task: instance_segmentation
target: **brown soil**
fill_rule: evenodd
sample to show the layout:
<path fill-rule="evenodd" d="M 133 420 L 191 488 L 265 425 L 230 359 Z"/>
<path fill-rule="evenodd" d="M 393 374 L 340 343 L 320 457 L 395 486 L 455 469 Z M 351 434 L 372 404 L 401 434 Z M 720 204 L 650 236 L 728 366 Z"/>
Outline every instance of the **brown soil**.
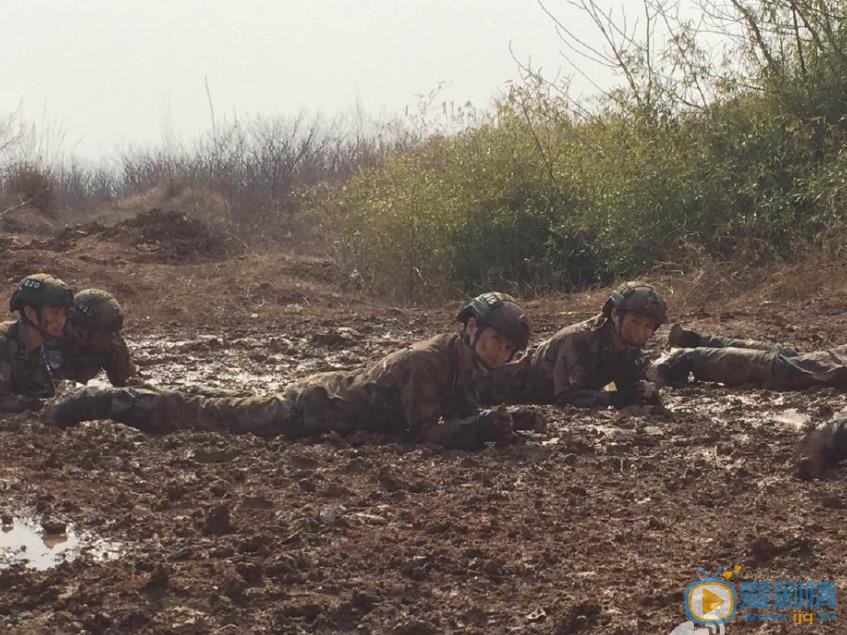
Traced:
<path fill-rule="evenodd" d="M 683 591 L 704 570 L 742 565 L 736 580 L 823 580 L 846 584 L 844 469 L 809 484 L 791 477 L 792 453 L 801 432 L 796 424 L 805 415 L 816 423 L 847 407 L 847 396 L 830 389 L 792 393 L 733 389 L 694 383 L 664 394 L 670 414 L 540 408 L 549 424 L 546 434 L 526 433 L 523 444 L 469 453 L 406 444 L 366 434 L 302 444 L 206 433 L 151 437 L 109 422 L 94 422 L 61 432 L 30 415 L 0 415 L 0 512 L 47 519 L 122 545 L 119 558 L 101 561 L 93 552 L 40 572 L 16 566 L 0 570 L 0 631 L 12 633 L 553 633 L 665 633 L 684 620 Z M 281 254 L 245 255 L 216 262 L 137 261 L 146 248 L 100 233 L 59 246 L 0 241 L 6 292 L 28 271 L 51 270 L 78 287 L 99 286 L 112 289 L 129 309 L 128 337 L 147 380 L 175 388 L 197 384 L 232 390 L 274 391 L 301 374 L 364 363 L 397 347 L 449 328 L 455 307 L 396 309 L 344 289 L 330 262 Z M 843 343 L 847 313 L 844 279 L 818 262 L 803 271 L 775 271 L 758 286 L 719 296 L 681 277 L 661 279 L 679 319 L 710 331 L 782 340 L 808 350 Z M 594 312 L 606 290 L 572 296 L 541 297 L 527 302 L 541 337 Z M 734 620 L 726 632 L 791 632 L 795 625 L 757 627 Z M 809 632 L 845 632 L 838 622 Z M 668 331 L 661 330 L 650 354 L 657 354 Z"/>

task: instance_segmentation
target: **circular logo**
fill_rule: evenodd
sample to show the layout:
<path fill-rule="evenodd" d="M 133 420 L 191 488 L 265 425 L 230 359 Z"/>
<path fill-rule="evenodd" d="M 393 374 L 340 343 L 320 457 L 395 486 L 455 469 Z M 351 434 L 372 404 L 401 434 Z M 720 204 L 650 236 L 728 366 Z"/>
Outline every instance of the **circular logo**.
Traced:
<path fill-rule="evenodd" d="M 736 599 L 734 588 L 728 583 L 718 579 L 707 578 L 696 581 L 689 586 L 686 592 L 686 613 L 692 621 L 703 624 L 721 624 L 731 619 L 736 611 Z"/>

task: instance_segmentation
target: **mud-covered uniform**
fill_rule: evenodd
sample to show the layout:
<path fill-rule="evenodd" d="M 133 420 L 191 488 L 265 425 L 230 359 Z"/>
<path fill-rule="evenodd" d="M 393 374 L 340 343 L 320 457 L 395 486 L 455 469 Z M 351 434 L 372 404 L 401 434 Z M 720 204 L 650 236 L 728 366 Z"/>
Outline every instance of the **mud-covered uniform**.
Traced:
<path fill-rule="evenodd" d="M 697 380 L 720 382 L 732 386 L 752 383 L 780 390 L 800 390 L 816 385 L 828 385 L 843 389 L 847 388 L 847 345 L 821 351 L 799 353 L 794 349 L 777 344 L 752 340 L 742 340 L 701 334 L 699 347 L 675 349 L 663 363 L 688 368 Z"/>
<path fill-rule="evenodd" d="M 641 350 L 615 345 L 615 329 L 612 321 L 601 314 L 588 320 L 564 328 L 529 352 L 522 359 L 493 370 L 478 382 L 478 394 L 482 403 L 532 403 L 561 405 L 570 404 L 586 407 L 611 405 L 621 407 L 637 402 L 638 383 L 645 378 L 646 363 Z M 617 390 L 609 391 L 603 389 L 613 381 Z"/>
<path fill-rule="evenodd" d="M 88 341 L 83 330 L 67 320 L 62 337 L 57 342 L 45 345 L 45 357 L 51 372 L 56 379 L 69 379 L 81 383 L 86 383 L 97 375 L 101 370 L 105 370 L 110 383 L 115 386 L 125 386 L 128 379 L 137 374 L 126 343 L 122 336 L 116 332 L 111 334 L 108 343 L 105 347 L 96 347 Z"/>
<path fill-rule="evenodd" d="M 236 433 L 252 433 L 266 438 L 280 435 L 295 438 L 335 431 L 343 434 L 358 430 L 405 434 L 417 440 L 437 443 L 447 447 L 473 449 L 492 438 L 490 413 L 477 412 L 473 372 L 460 368 L 465 345 L 459 334 L 443 334 L 391 354 L 371 366 L 359 370 L 322 373 L 310 376 L 288 387 L 283 394 L 243 397 L 206 397 L 178 392 L 137 389 L 84 389 L 88 399 L 73 398 L 58 407 L 54 419 L 61 424 L 95 418 L 110 418 L 146 431 L 162 433 L 185 429 L 220 430 Z M 74 411 L 84 404 L 83 412 Z"/>
<path fill-rule="evenodd" d="M 26 348 L 25 325 L 20 320 L 0 323 L 0 412 L 20 412 L 27 409 L 39 409 L 40 400 L 52 396 L 55 390 L 54 382 L 45 364 L 42 347 L 38 347 L 28 352 Z"/>

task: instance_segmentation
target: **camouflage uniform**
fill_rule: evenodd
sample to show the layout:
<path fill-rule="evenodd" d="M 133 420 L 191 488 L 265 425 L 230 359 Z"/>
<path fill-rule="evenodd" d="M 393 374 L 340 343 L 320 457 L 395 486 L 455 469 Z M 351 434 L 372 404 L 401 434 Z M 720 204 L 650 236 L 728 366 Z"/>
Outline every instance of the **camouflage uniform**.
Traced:
<path fill-rule="evenodd" d="M 407 434 L 416 439 L 455 448 L 472 449 L 495 437 L 490 422 L 494 411 L 478 413 L 473 386 L 473 371 L 461 369 L 462 357 L 467 345 L 459 334 L 443 334 L 391 354 L 372 366 L 359 370 L 315 374 L 288 387 L 282 395 L 214 398 L 177 392 L 136 389 L 83 389 L 88 398 L 74 397 L 56 406 L 52 418 L 61 425 L 96 418 L 110 418 L 145 431 L 163 433 L 186 429 L 216 430 L 270 437 L 278 435 L 296 438 L 334 431 L 343 434 L 356 430 Z"/>
<path fill-rule="evenodd" d="M 587 407 L 608 405 L 623 406 L 636 401 L 638 383 L 645 379 L 646 364 L 641 349 L 622 347 L 616 342 L 614 322 L 601 314 L 586 321 L 566 327 L 528 353 L 521 360 L 493 370 L 477 384 L 481 403 L 537 403 L 561 405 L 572 404 Z M 603 388 L 613 381 L 616 391 L 607 391 Z"/>
<path fill-rule="evenodd" d="M 40 407 L 40 400 L 53 395 L 55 389 L 53 381 L 43 359 L 43 349 L 39 347 L 27 352 L 25 338 L 25 325 L 20 320 L 0 323 L 0 412 L 19 412 L 27 409 Z"/>
<path fill-rule="evenodd" d="M 128 379 L 137 374 L 126 343 L 120 333 L 112 333 L 107 346 L 103 348 L 96 347 L 89 342 L 84 329 L 68 320 L 65 325 L 63 336 L 56 342 L 45 345 L 45 357 L 55 379 L 70 379 L 79 383 L 86 383 L 97 375 L 101 370 L 105 370 L 110 383 L 115 386 L 125 386 Z"/>
<path fill-rule="evenodd" d="M 686 380 L 690 371 L 697 380 L 720 382 L 732 386 L 752 383 L 780 390 L 800 390 L 816 385 L 828 385 L 847 389 L 847 345 L 827 350 L 800 354 L 795 349 L 772 343 L 701 335 L 698 347 L 676 349 L 656 363 L 657 373 L 668 378 L 661 383 L 674 383 Z"/>

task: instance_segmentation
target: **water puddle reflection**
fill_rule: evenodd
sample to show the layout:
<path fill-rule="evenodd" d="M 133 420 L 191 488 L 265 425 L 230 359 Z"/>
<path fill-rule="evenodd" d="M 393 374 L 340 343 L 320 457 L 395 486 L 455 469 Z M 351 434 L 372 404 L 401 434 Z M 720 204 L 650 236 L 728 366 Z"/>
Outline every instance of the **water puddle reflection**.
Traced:
<path fill-rule="evenodd" d="M 4 569 L 14 564 L 23 563 L 26 567 L 37 570 L 45 570 L 67 561 L 71 561 L 82 555 L 91 557 L 98 562 L 117 559 L 121 554 L 121 547 L 119 543 L 104 540 L 86 532 L 81 532 L 68 525 L 64 529 L 52 528 L 49 532 L 38 521 L 28 517 L 6 517 L 0 527 L 0 569 Z"/>

